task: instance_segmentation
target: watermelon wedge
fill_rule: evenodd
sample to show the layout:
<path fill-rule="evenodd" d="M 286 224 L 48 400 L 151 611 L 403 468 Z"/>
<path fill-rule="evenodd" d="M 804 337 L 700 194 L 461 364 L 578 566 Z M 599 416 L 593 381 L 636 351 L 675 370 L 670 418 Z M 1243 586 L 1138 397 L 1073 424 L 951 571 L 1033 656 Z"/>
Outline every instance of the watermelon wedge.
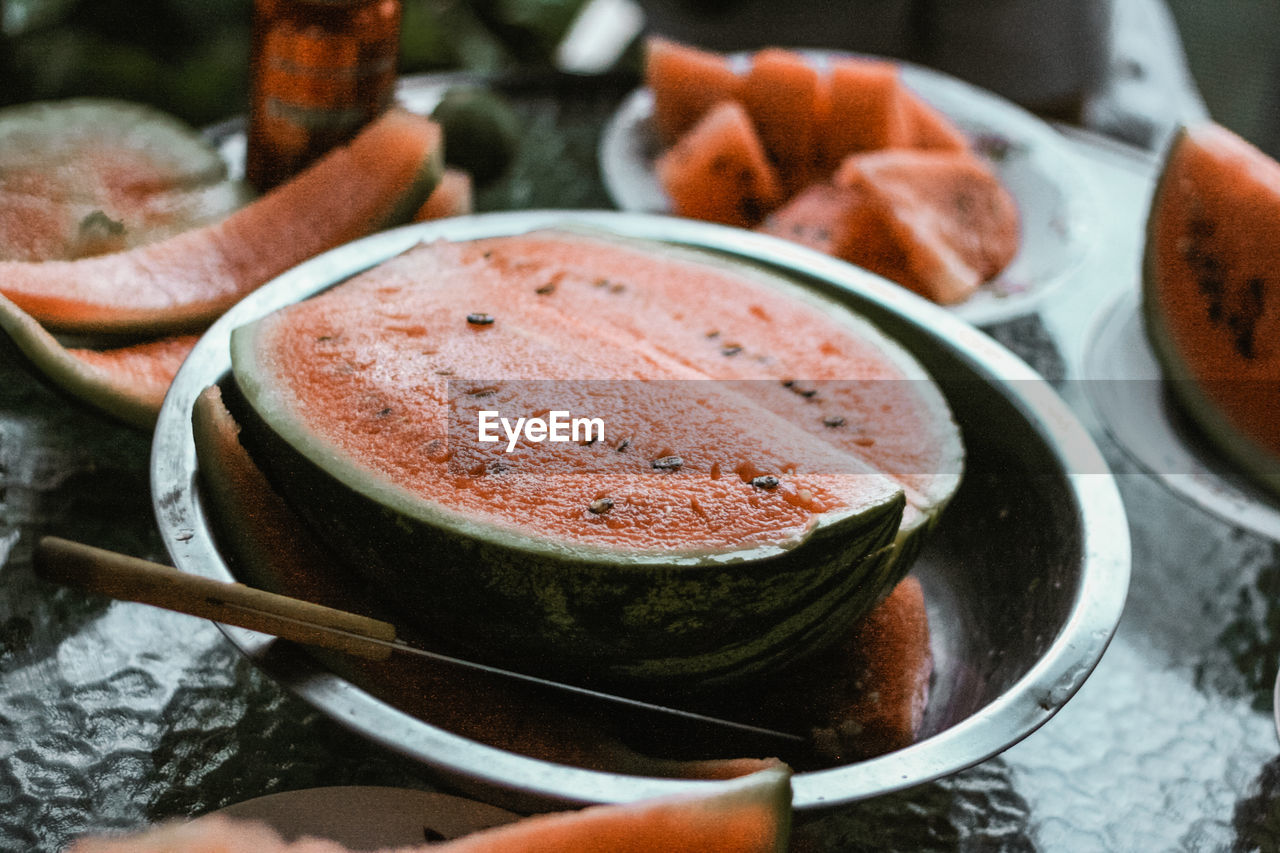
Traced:
<path fill-rule="evenodd" d="M 1143 266 L 1142 306 L 1147 334 L 1177 400 L 1217 449 L 1260 485 L 1280 497 L 1280 301 L 1280 163 L 1221 125 L 1209 123 L 1180 129 L 1167 153 L 1148 216 Z"/>
<path fill-rule="evenodd" d="M 645 44 L 645 81 L 654 94 L 654 123 L 660 139 L 666 145 L 672 144 L 711 108 L 722 101 L 737 99 L 742 86 L 742 79 L 731 67 L 726 57 L 659 37 L 650 37 Z"/>
<path fill-rule="evenodd" d="M 615 853 L 779 853 L 787 849 L 791 819 L 790 771 L 783 766 L 776 766 L 739 779 L 706 783 L 700 791 L 626 804 L 595 806 L 580 810 L 539 815 L 484 830 L 444 843 L 400 848 L 400 853 L 583 853 L 588 850 Z M 261 824 L 212 816 L 187 823 L 173 823 L 120 839 L 86 839 L 76 843 L 67 853 L 168 853 L 172 851 L 219 853 L 349 853 L 344 846 L 308 837 L 289 843 Z"/>
<path fill-rule="evenodd" d="M 851 153 L 889 148 L 910 147 L 913 131 L 907 114 L 905 93 L 896 64 L 887 61 L 859 58 L 847 58 L 834 61 L 828 75 L 828 105 L 821 134 L 827 165 L 838 164 Z"/>
<path fill-rule="evenodd" d="M 677 215 L 745 227 L 757 224 L 783 197 L 782 185 L 751 120 L 743 106 L 735 101 L 722 101 L 705 113 L 689 131 L 655 163 L 655 171 Z"/>
<path fill-rule="evenodd" d="M 395 108 L 371 124 L 346 146 L 333 151 L 294 179 L 216 223 L 126 251 L 69 261 L 0 261 L 0 292 L 50 330 L 90 334 L 154 335 L 200 329 L 257 286 L 311 256 L 382 227 L 408 221 L 437 182 L 442 168 L 440 129 L 429 120 Z"/>
<path fill-rule="evenodd" d="M 808 59 L 792 51 L 769 47 L 755 54 L 742 86 L 741 99 L 755 126 L 765 149 L 782 182 L 784 195 L 789 196 L 819 175 L 821 168 L 821 132 L 828 95 L 826 80 Z"/>
<path fill-rule="evenodd" d="M 986 164 L 972 154 L 931 150 L 903 149 L 878 151 L 852 155 L 842 163 L 834 178 L 835 185 L 858 189 L 874 200 L 884 227 L 903 254 L 905 265 L 894 256 L 887 268 L 880 267 L 878 255 L 855 252 L 850 259 L 937 302 L 948 305 L 965 299 L 1012 260 L 1021 241 L 1017 204 Z"/>
<path fill-rule="evenodd" d="M 197 335 L 176 335 L 144 342 L 98 350 L 65 347 L 37 321 L 0 295 L 0 328 L 7 336 L 10 349 L 59 390 L 121 421 L 144 430 L 152 429 L 168 388 L 179 367 L 198 339 Z"/>

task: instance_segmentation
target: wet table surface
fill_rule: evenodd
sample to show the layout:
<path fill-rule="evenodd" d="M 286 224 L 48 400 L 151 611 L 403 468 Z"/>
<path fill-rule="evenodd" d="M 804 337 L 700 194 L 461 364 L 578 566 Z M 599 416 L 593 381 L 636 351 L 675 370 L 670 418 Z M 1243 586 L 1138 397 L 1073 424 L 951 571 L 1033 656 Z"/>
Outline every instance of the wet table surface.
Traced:
<path fill-rule="evenodd" d="M 1143 224 L 1156 164 L 1149 156 L 1071 131 L 1068 137 L 1087 165 L 1104 219 L 1098 245 L 1083 269 L 1035 313 L 987 329 L 1051 380 L 1092 431 L 1112 464 L 1126 504 L 1133 538 L 1133 576 L 1125 614 L 1109 651 L 1075 698 L 1044 727 L 994 759 L 938 782 L 824 814 L 799 830 L 819 850 L 1280 850 L 1280 770 L 1271 696 L 1280 642 L 1280 551 L 1275 543 L 1224 523 L 1178 497 L 1130 463 L 1096 422 L 1077 369 L 1096 312 L 1122 290 L 1136 287 Z M 322 785 L 364 784 L 431 788 L 425 769 L 352 735 L 278 687 L 239 655 L 213 624 L 137 605 L 111 602 L 47 585 L 32 576 L 31 553 L 40 535 L 54 534 L 152 559 L 166 559 L 153 519 L 148 486 L 149 438 L 68 403 L 12 362 L 0 363 L 0 851 L 56 851 L 84 832 L 138 827 L 164 818 L 197 814 L 263 794 Z M 519 87 L 511 92 L 541 146 L 518 156 L 511 178 L 479 199 L 481 207 L 608 207 L 593 160 L 598 129 L 623 90 L 600 87 L 569 97 Z"/>

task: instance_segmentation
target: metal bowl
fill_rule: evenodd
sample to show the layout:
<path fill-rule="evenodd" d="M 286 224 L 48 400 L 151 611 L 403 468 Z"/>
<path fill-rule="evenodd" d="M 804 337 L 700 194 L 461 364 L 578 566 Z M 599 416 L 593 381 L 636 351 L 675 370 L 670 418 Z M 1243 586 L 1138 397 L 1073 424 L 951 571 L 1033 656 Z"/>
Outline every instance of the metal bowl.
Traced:
<path fill-rule="evenodd" d="M 228 337 L 233 328 L 285 305 L 306 298 L 425 239 L 473 239 L 569 223 L 716 250 L 773 266 L 860 312 L 906 345 L 938 379 L 964 432 L 968 455 L 964 483 L 915 568 L 928 601 L 936 673 L 920 739 L 911 747 L 859 763 L 795 775 L 794 804 L 798 810 L 821 809 L 917 785 L 975 764 L 1007 748 L 1042 725 L 1075 693 L 1101 657 L 1118 622 L 1127 590 L 1130 561 L 1128 528 L 1117 488 L 1091 438 L 1049 386 L 1021 361 L 985 335 L 943 310 L 864 271 L 787 242 L 721 226 L 637 213 L 528 211 L 455 218 L 385 232 L 328 252 L 282 275 L 242 301 L 210 328 L 181 369 L 160 412 L 151 461 L 154 508 L 167 546 L 178 569 L 226 581 L 234 578 L 215 543 L 196 484 L 197 465 L 190 423 L 195 396 L 229 371 Z M 451 784 L 495 802 L 528 809 L 566 803 L 619 802 L 688 790 L 704 782 L 613 774 L 555 764 L 500 750 L 457 736 L 396 710 L 302 655 L 266 655 L 272 638 L 239 629 L 223 628 L 237 646 L 313 706 L 364 736 L 425 763 Z"/>

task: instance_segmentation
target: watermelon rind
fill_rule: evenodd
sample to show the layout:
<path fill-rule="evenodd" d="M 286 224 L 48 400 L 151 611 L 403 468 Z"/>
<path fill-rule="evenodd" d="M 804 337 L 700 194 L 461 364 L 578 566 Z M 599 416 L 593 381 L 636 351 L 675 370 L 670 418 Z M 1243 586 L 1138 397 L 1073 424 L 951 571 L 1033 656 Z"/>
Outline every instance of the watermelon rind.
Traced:
<path fill-rule="evenodd" d="M 803 537 L 768 545 L 628 550 L 564 542 L 538 533 L 469 516 L 413 494 L 364 467 L 316 435 L 277 394 L 270 366 L 259 363 L 258 337 L 263 320 L 236 329 L 231 336 L 233 379 L 223 391 L 227 404 L 243 428 L 243 442 L 276 487 L 314 529 L 357 572 L 384 590 L 395 590 L 402 607 L 439 636 L 493 662 L 559 676 L 677 688 L 708 687 L 774 671 L 835 642 L 897 582 L 959 480 L 958 470 L 924 495 L 913 495 L 913 524 L 900 526 L 907 498 L 893 480 L 867 467 L 865 476 L 878 477 L 887 487 L 857 509 L 824 515 Z M 932 387 L 922 369 L 899 350 L 921 387 Z M 735 274 L 766 275 L 763 270 L 732 265 Z M 955 428 L 940 393 L 935 392 L 946 423 Z M 682 251 L 670 246 L 646 243 L 651 250 Z M 956 468 L 962 451 L 955 433 Z"/>
<path fill-rule="evenodd" d="M 1156 231 L 1166 195 L 1179 191 L 1182 179 L 1171 166 L 1185 146 L 1197 146 L 1192 127 L 1182 126 L 1173 135 L 1153 194 L 1146 226 L 1142 271 L 1141 306 L 1145 333 L 1164 375 L 1165 383 L 1179 406 L 1213 448 L 1249 480 L 1280 498 L 1280 462 L 1275 453 L 1235 425 L 1227 414 L 1203 390 L 1200 380 L 1189 366 L 1169 332 L 1162 297 L 1162 270 L 1157 246 Z"/>
<path fill-rule="evenodd" d="M 118 377 L 94 368 L 77 358 L 41 325 L 0 294 L 0 329 L 10 350 L 58 390 L 125 424 L 148 431 L 154 428 L 163 396 L 152 394 Z"/>
<path fill-rule="evenodd" d="M 750 678 L 816 652 L 847 631 L 879 599 L 867 597 L 861 581 L 880 576 L 904 507 L 903 493 L 817 524 L 802 542 L 711 551 L 626 551 L 566 543 L 464 515 L 415 497 L 340 456 L 269 402 L 270 391 L 254 384 L 252 367 L 253 325 L 232 335 L 236 382 L 223 389 L 225 401 L 242 428 L 242 442 L 286 500 L 348 565 L 381 590 L 395 590 L 397 606 L 426 631 L 491 663 L 570 680 L 680 690 L 706 688 Z"/>

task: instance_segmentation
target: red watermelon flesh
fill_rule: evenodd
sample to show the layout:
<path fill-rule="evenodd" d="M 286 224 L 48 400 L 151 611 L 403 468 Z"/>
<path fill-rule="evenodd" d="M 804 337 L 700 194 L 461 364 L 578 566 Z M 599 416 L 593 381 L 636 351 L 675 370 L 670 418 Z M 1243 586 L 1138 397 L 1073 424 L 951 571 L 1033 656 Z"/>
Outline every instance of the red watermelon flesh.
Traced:
<path fill-rule="evenodd" d="M 886 61 L 856 58 L 834 60 L 828 74 L 829 103 L 823 133 L 826 162 L 831 165 L 838 164 L 851 153 L 881 149 L 910 147 L 914 138 L 905 103 L 905 94 L 896 65 Z"/>
<path fill-rule="evenodd" d="M 776 171 L 770 163 L 754 126 L 745 109 L 736 101 L 723 101 L 714 107 L 657 160 L 655 170 L 676 215 L 743 227 L 756 225 L 782 199 L 782 188 Z"/>
<path fill-rule="evenodd" d="M 909 527 L 916 510 L 935 515 L 958 484 L 963 450 L 946 404 L 918 366 L 870 325 L 796 292 L 783 299 L 769 283 L 709 274 L 653 275 L 638 264 L 619 263 L 619 278 L 603 288 L 587 277 L 564 276 L 540 307 L 615 336 L 620 345 L 639 341 L 682 368 L 730 381 L 736 391 L 808 433 L 902 482 L 909 499 L 903 526 Z M 537 269 L 555 270 L 566 238 L 551 234 L 532 234 L 504 245 L 478 243 L 462 249 L 473 255 L 488 251 L 487 263 L 518 264 L 535 276 Z M 591 250 L 592 240 L 581 240 L 583 253 Z"/>
<path fill-rule="evenodd" d="M 742 88 L 742 100 L 755 126 L 766 151 L 779 174 L 785 195 L 790 195 L 808 183 L 820 173 L 822 156 L 820 129 L 828 98 L 825 79 L 808 60 L 792 51 L 773 48 L 756 52 Z"/>
<path fill-rule="evenodd" d="M 654 36 L 646 41 L 645 82 L 653 93 L 654 103 L 653 119 L 660 141 L 665 145 L 671 145 L 710 109 L 721 101 L 736 99 L 740 95 L 742 79 L 731 67 L 725 56 Z"/>
<path fill-rule="evenodd" d="M 1280 496 L 1280 282 L 1280 163 L 1221 125 L 1207 123 L 1181 129 L 1174 139 L 1166 158 L 1149 213 L 1144 257 L 1143 304 L 1147 334 L 1180 403 L 1214 445 L 1263 486 Z"/>
<path fill-rule="evenodd" d="M 838 186 L 858 187 L 877 200 L 888 229 L 907 257 L 907 279 L 898 282 L 944 305 L 966 299 L 979 285 L 999 272 L 1015 257 L 1021 237 L 1017 204 L 989 168 L 974 155 L 922 150 L 872 151 L 849 157 L 842 164 L 834 179 Z"/>

